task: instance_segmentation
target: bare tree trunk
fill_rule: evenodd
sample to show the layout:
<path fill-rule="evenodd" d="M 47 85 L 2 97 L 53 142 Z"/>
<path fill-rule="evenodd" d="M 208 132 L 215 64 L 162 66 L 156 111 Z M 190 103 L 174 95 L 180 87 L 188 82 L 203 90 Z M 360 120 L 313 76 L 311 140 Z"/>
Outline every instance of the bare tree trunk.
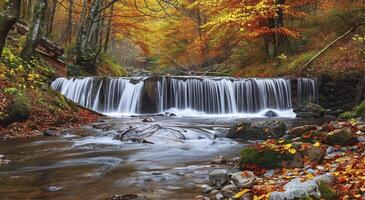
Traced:
<path fill-rule="evenodd" d="M 53 31 L 54 19 L 56 11 L 57 5 L 57 0 L 53 0 L 52 3 L 52 7 L 49 14 L 50 14 L 48 22 L 49 23 L 47 27 L 46 33 L 47 37 L 50 37 Z"/>
<path fill-rule="evenodd" d="M 74 4 L 73 6 L 74 3 L 74 0 L 68 0 L 68 15 L 67 19 L 66 36 L 66 42 L 69 44 L 71 44 L 72 40 L 72 23 L 73 25 L 72 16 Z"/>
<path fill-rule="evenodd" d="M 4 11 L 0 13 L 0 60 L 1 58 L 2 52 L 5 45 L 7 36 L 9 32 L 13 26 L 18 20 L 19 19 L 20 11 L 21 0 L 10 0 L 6 2 Z"/>
<path fill-rule="evenodd" d="M 90 43 L 92 33 L 92 29 L 99 11 L 100 5 L 100 0 L 93 0 L 91 4 L 90 10 L 86 18 L 79 31 L 76 46 L 76 64 L 82 66 L 87 70 L 92 72 L 96 70 L 96 66 L 93 66 L 95 54 L 96 53 L 94 47 L 92 43 Z"/>
<path fill-rule="evenodd" d="M 111 33 L 112 25 L 112 20 L 114 12 L 114 4 L 113 4 L 110 9 L 110 16 L 109 14 L 108 19 L 107 30 L 105 40 L 103 50 L 104 48 L 104 53 L 107 53 L 109 45 Z"/>
<path fill-rule="evenodd" d="M 21 55 L 24 59 L 28 59 L 34 56 L 36 47 L 37 47 L 42 36 L 42 29 L 45 23 L 45 16 L 47 8 L 47 0 L 37 0 L 35 5 L 34 14 L 32 22 L 32 26 L 27 36 L 27 38 L 23 49 L 21 53 Z"/>

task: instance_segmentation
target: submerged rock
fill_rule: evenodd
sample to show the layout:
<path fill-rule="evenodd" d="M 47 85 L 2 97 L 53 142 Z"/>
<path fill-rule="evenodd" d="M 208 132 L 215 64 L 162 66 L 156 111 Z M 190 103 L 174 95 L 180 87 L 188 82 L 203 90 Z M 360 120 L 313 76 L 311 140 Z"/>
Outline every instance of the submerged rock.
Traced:
<path fill-rule="evenodd" d="M 239 172 L 233 173 L 231 179 L 235 186 L 239 187 L 240 188 L 249 188 L 253 185 L 256 180 L 256 176 L 250 171 L 242 171 L 244 172 Z"/>
<path fill-rule="evenodd" d="M 228 178 L 228 174 L 227 170 L 220 169 L 222 170 L 215 170 L 210 173 L 209 174 L 209 179 L 212 185 L 216 186 L 221 187 L 227 182 Z"/>
<path fill-rule="evenodd" d="M 214 158 L 213 158 L 211 162 L 211 164 L 215 164 L 219 165 L 222 164 L 226 164 L 227 162 L 227 160 L 222 156 L 218 156 Z"/>
<path fill-rule="evenodd" d="M 139 194 L 116 194 L 112 196 L 108 199 L 111 200 L 143 200 L 146 198 L 143 195 Z"/>
<path fill-rule="evenodd" d="M 285 122 L 274 120 L 270 121 L 266 121 L 262 122 L 262 121 L 254 123 L 244 122 L 238 123 L 233 126 L 229 131 L 227 135 L 228 138 L 237 138 L 247 140 L 263 140 L 271 138 L 279 138 L 281 137 L 285 134 L 286 128 Z"/>
<path fill-rule="evenodd" d="M 156 122 L 156 120 L 155 119 L 151 117 L 146 117 L 148 118 L 145 118 L 141 121 L 144 122 Z"/>
<path fill-rule="evenodd" d="M 42 135 L 47 136 L 58 136 L 60 135 L 65 131 L 54 128 L 50 128 L 42 133 L 44 134 Z"/>
<path fill-rule="evenodd" d="M 270 118 L 274 117 L 278 117 L 278 114 L 275 112 L 271 110 L 268 111 L 263 115 Z"/>

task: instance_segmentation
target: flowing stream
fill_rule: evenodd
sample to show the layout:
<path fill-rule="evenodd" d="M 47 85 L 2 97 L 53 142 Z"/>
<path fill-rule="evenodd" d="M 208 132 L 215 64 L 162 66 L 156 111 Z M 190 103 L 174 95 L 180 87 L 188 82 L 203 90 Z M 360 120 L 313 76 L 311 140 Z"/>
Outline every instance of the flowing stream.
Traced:
<path fill-rule="evenodd" d="M 71 199 L 106 199 L 114 194 L 128 193 L 143 194 L 149 199 L 194 199 L 201 191 L 201 185 L 208 182 L 208 172 L 218 167 L 208 164 L 215 156 L 222 155 L 229 159 L 238 156 L 239 149 L 247 144 L 225 138 L 225 134 L 232 125 L 241 121 L 268 120 L 264 115 L 267 110 L 273 110 L 280 115 L 274 119 L 282 120 L 290 126 L 309 123 L 294 117 L 291 110 L 293 103 L 308 100 L 316 100 L 316 81 L 311 79 L 296 79 L 295 87 L 288 79 L 246 79 L 194 77 L 190 79 L 185 77 L 133 78 L 90 78 L 59 78 L 52 83 L 53 88 L 79 104 L 110 115 L 117 114 L 118 118 L 106 117 L 97 123 L 78 128 L 68 129 L 61 136 L 26 139 L 17 139 L 0 142 L 0 152 L 13 162 L 8 165 L 0 166 L 0 199 Z M 144 114 L 153 115 L 156 122 L 143 122 Z"/>

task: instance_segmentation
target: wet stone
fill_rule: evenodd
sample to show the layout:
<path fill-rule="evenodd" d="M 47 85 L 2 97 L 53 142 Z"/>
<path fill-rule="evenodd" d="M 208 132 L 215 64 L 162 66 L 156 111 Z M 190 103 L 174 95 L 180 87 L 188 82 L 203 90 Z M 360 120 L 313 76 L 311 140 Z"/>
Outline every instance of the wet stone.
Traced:
<path fill-rule="evenodd" d="M 55 192 L 63 189 L 63 187 L 55 186 L 49 186 L 46 190 L 46 191 L 51 192 Z"/>
<path fill-rule="evenodd" d="M 116 194 L 112 196 L 108 199 L 111 200 L 143 200 L 146 198 L 143 195 L 139 194 Z"/>
<path fill-rule="evenodd" d="M 226 182 L 228 178 L 227 170 L 220 169 L 222 170 L 215 170 L 210 173 L 209 174 L 209 179 L 212 185 L 219 186 L 217 187 L 222 187 Z"/>

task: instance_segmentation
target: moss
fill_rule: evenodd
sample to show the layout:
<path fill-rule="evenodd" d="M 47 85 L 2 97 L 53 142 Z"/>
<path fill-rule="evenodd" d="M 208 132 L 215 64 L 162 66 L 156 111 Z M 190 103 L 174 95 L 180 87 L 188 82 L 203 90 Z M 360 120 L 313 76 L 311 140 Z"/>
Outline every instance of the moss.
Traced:
<path fill-rule="evenodd" d="M 243 169 L 245 165 L 253 165 L 251 164 L 257 165 L 264 168 L 271 169 L 279 167 L 279 160 L 282 160 L 281 156 L 278 152 L 271 150 L 258 151 L 258 150 L 251 148 L 245 148 L 241 150 L 240 155 L 240 162 Z"/>
<path fill-rule="evenodd" d="M 128 74 L 126 70 L 114 59 L 111 57 L 107 55 L 103 54 L 101 57 L 101 64 L 98 69 L 98 74 L 101 75 L 105 75 L 123 77 L 128 76 Z"/>
<path fill-rule="evenodd" d="M 348 119 L 355 118 L 356 117 L 355 113 L 351 111 L 346 111 L 348 112 L 345 112 L 339 115 L 339 118 L 342 119 Z"/>
<path fill-rule="evenodd" d="M 356 117 L 357 115 L 357 117 L 362 115 L 362 114 L 365 110 L 365 101 L 362 102 L 357 106 L 354 107 L 354 113 Z"/>
<path fill-rule="evenodd" d="M 328 185 L 322 182 L 321 182 L 318 187 L 319 190 L 321 195 L 321 199 L 328 200 L 338 199 L 338 197 L 337 193 L 332 190 Z"/>
<path fill-rule="evenodd" d="M 308 52 L 304 53 L 300 55 L 294 60 L 289 64 L 289 69 L 294 71 L 299 69 L 301 67 L 312 58 L 316 54 L 313 52 Z"/>
<path fill-rule="evenodd" d="M 19 121 L 24 120 L 28 118 L 31 112 L 31 105 L 29 100 L 27 96 L 25 95 L 20 94 L 16 94 L 13 98 L 7 109 L 7 116 L 5 120 L 8 124 Z"/>

